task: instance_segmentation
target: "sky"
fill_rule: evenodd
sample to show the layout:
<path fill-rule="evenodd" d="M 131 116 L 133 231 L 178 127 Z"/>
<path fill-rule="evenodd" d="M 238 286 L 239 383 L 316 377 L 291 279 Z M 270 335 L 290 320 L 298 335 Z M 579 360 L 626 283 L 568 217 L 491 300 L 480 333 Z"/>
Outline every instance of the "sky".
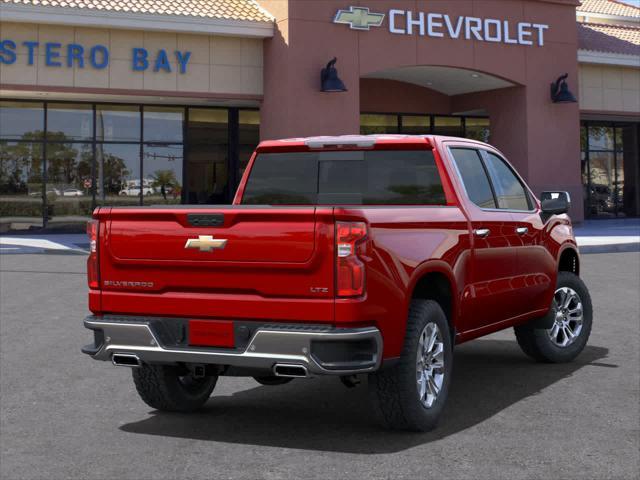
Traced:
<path fill-rule="evenodd" d="M 620 1 L 624 3 L 625 3 L 638 7 L 640 7 L 640 0 L 618 0 Z"/>

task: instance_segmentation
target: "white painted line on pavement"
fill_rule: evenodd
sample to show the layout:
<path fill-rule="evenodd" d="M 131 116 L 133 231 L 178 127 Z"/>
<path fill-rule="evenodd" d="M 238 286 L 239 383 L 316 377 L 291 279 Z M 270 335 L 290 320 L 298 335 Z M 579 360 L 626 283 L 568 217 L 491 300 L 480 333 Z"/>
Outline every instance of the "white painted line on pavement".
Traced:
<path fill-rule="evenodd" d="M 640 236 L 595 236 L 591 237 L 577 237 L 576 240 L 579 246 L 587 246 L 610 245 L 614 245 L 635 244 L 640 243 Z"/>
<path fill-rule="evenodd" d="M 64 245 L 53 242 L 49 240 L 43 239 L 26 238 L 4 237 L 0 237 L 0 245 L 17 246 L 29 247 L 46 249 L 53 250 L 71 250 L 71 248 Z"/>

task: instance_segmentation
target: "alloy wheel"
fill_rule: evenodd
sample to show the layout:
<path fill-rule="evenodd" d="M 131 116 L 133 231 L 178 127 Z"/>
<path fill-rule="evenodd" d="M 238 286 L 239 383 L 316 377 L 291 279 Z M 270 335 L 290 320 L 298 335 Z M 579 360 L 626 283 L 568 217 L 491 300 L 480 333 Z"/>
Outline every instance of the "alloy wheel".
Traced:
<path fill-rule="evenodd" d="M 442 388 L 444 381 L 445 370 L 444 365 L 444 345 L 442 333 L 435 323 L 431 322 L 426 325 L 421 333 L 416 358 L 416 376 L 418 395 L 420 401 L 425 408 L 431 408 L 435 402 Z"/>
<path fill-rule="evenodd" d="M 553 326 L 547 330 L 549 337 L 554 344 L 559 347 L 564 348 L 574 343 L 579 336 L 582 330 L 583 320 L 583 308 L 581 300 L 577 292 L 569 287 L 562 287 L 556 290 L 554 297 L 556 308 L 555 320 Z"/>

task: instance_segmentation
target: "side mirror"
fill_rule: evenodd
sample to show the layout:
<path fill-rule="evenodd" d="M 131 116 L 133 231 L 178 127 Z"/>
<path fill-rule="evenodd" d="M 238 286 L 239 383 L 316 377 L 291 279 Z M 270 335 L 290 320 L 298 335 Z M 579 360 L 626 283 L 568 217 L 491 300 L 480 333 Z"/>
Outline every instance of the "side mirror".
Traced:
<path fill-rule="evenodd" d="M 571 204 L 570 194 L 567 192 L 551 192 L 542 192 L 541 197 L 541 203 L 542 213 L 548 217 L 552 215 L 560 215 L 568 212 Z"/>

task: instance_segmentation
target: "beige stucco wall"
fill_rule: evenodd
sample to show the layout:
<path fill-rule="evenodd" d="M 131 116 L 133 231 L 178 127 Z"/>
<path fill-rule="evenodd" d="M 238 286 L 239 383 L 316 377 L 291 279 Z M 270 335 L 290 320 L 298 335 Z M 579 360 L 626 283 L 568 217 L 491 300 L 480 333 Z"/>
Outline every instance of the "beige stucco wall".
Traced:
<path fill-rule="evenodd" d="M 581 64 L 579 69 L 580 93 L 580 110 L 609 112 L 636 113 L 640 112 L 640 69 L 614 66 L 589 64 Z"/>
<path fill-rule="evenodd" d="M 101 29 L 0 22 L 0 38 L 14 40 L 18 45 L 16 62 L 10 65 L 0 64 L 0 83 L 12 85 L 100 88 L 190 93 L 262 95 L 263 87 L 263 51 L 261 39 L 107 29 Z M 97 44 L 108 46 L 110 55 L 109 66 L 101 70 L 92 68 L 85 60 L 85 68 L 66 67 L 66 46 L 70 43 L 82 44 L 87 50 Z M 132 67 L 132 47 L 139 47 L 148 49 L 151 61 L 160 49 L 165 49 L 171 62 L 172 72 L 153 72 L 152 66 L 144 72 L 134 71 Z M 59 59 L 63 63 L 62 67 L 45 66 L 45 42 L 57 42 L 63 45 Z M 175 50 L 192 52 L 185 74 L 180 74 L 174 55 Z M 26 48 L 20 45 L 25 41 L 38 41 L 37 61 L 28 66 Z"/>

